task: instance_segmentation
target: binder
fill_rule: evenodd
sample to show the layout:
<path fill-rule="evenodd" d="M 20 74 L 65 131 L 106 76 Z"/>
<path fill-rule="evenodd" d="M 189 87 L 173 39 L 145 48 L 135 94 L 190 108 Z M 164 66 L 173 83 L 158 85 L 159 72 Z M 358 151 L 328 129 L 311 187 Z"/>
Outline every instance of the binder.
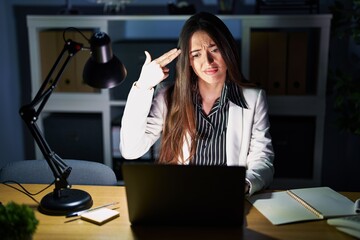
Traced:
<path fill-rule="evenodd" d="M 91 87 L 84 83 L 82 75 L 82 70 L 87 60 L 90 56 L 88 51 L 79 51 L 74 58 L 70 61 L 62 75 L 57 86 L 55 90 L 57 92 L 78 92 L 91 93 L 100 92 L 100 90 Z M 41 72 L 42 82 L 46 77 L 63 48 L 65 43 L 63 39 L 63 32 L 56 30 L 49 31 L 43 31 L 39 32 L 40 52 L 41 68 Z M 76 42 L 83 43 L 87 41 L 78 33 L 73 31 L 69 31 L 65 35 L 66 39 L 71 39 Z M 91 37 L 92 33 L 91 31 L 81 31 L 87 38 Z M 59 67 L 64 63 L 66 54 L 60 61 Z"/>
<path fill-rule="evenodd" d="M 288 61 L 287 84 L 287 95 L 302 95 L 306 94 L 306 83 L 307 73 L 308 41 L 308 32 L 291 32 L 287 34 L 289 34 L 288 50 Z"/>
<path fill-rule="evenodd" d="M 267 88 L 268 70 L 268 32 L 251 32 L 250 49 L 250 81 L 254 83 L 259 87 L 265 89 Z"/>
<path fill-rule="evenodd" d="M 269 95 L 286 95 L 286 81 L 287 59 L 287 33 L 283 32 L 269 32 L 268 39 L 269 46 L 268 69 L 269 67 L 268 76 L 268 82 L 267 87 Z"/>

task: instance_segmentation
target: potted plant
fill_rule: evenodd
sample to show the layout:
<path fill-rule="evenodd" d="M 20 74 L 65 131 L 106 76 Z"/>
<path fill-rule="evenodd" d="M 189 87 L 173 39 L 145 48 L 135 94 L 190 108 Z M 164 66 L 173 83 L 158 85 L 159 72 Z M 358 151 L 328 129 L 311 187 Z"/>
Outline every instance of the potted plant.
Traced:
<path fill-rule="evenodd" d="M 330 70 L 329 77 L 330 83 L 332 83 L 334 96 L 334 108 L 338 113 L 337 121 L 336 124 L 341 130 L 360 136 L 360 56 L 360 0 L 353 0 L 348 2 L 348 6 L 345 6 L 342 2 L 336 1 L 334 5 L 330 7 L 330 10 L 333 15 L 332 24 L 332 34 L 334 38 L 347 40 L 348 41 L 346 45 L 350 50 L 350 54 L 348 55 L 346 60 L 342 59 L 335 69 Z"/>
<path fill-rule="evenodd" d="M 0 233 L 1 239 L 6 240 L 27 240 L 31 239 L 36 230 L 37 226 L 39 222 L 36 218 L 33 210 L 29 206 L 22 204 L 18 204 L 14 202 L 10 202 L 5 205 L 0 205 Z"/>

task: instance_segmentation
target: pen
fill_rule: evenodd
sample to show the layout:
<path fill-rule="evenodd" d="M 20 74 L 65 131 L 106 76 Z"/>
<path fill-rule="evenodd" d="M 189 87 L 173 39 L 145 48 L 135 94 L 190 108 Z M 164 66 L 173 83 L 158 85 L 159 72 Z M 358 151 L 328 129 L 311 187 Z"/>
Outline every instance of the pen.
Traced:
<path fill-rule="evenodd" d="M 360 212 L 360 199 L 358 199 L 355 201 L 354 208 L 355 213 L 359 214 Z"/>
<path fill-rule="evenodd" d="M 113 202 L 111 203 L 110 203 L 96 207 L 91 209 L 75 212 L 71 213 L 66 215 L 66 218 L 77 216 L 80 216 L 81 214 L 95 210 L 106 207 L 118 204 L 120 202 Z"/>

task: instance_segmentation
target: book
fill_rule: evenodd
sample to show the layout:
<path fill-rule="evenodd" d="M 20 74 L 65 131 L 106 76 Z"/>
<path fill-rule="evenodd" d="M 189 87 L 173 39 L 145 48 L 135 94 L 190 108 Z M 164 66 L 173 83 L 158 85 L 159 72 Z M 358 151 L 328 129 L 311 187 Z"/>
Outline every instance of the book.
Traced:
<path fill-rule="evenodd" d="M 276 192 L 271 192 L 256 194 L 246 199 L 260 212 L 274 225 L 286 224 L 291 223 L 305 221 L 326 219 L 328 218 L 355 215 L 354 202 L 339 193 L 328 187 L 315 187 L 311 188 L 302 188 Z"/>

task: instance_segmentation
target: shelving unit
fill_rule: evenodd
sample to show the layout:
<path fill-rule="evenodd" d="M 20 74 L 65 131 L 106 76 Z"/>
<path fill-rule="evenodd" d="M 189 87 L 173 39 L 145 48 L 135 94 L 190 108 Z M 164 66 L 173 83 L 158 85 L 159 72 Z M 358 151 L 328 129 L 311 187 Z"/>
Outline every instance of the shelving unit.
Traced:
<path fill-rule="evenodd" d="M 152 16 L 27 16 L 28 27 L 32 85 L 32 96 L 34 96 L 39 88 L 42 81 L 42 73 L 40 36 L 41 32 L 52 30 L 62 30 L 68 27 L 75 27 L 79 29 L 104 31 L 111 37 L 115 54 L 126 63 L 126 61 L 134 62 L 136 66 L 127 66 L 130 77 L 126 79 L 124 84 L 114 89 L 107 90 L 105 89 L 98 92 L 54 92 L 44 110 L 38 122 L 40 129 L 44 128 L 43 119 L 48 115 L 53 113 L 80 114 L 96 113 L 101 115 L 102 143 L 103 157 L 102 162 L 113 168 L 113 147 L 111 130 L 115 119 L 119 119 L 126 102 L 127 93 L 136 75 L 144 60 L 144 55 L 138 53 L 134 54 L 134 59 L 131 59 L 131 53 L 122 53 L 123 49 L 130 49 L 132 43 L 138 43 L 151 53 L 158 54 L 162 53 L 158 46 L 165 49 L 175 44 L 183 24 L 189 16 L 178 15 L 174 16 L 167 15 L 159 16 Z M 316 81 L 316 91 L 310 94 L 300 95 L 284 95 L 268 96 L 270 111 L 271 116 L 309 116 L 315 119 L 315 128 L 313 160 L 311 177 L 293 179 L 281 177 L 275 179 L 274 186 L 307 186 L 319 184 L 321 179 L 321 170 L 323 135 L 325 108 L 325 94 L 330 23 L 331 15 L 220 15 L 220 17 L 227 25 L 239 42 L 242 59 L 242 69 L 245 76 L 249 77 L 250 67 L 251 32 L 257 29 L 288 29 L 305 28 L 318 29 L 318 58 L 315 78 L 310 81 Z M 42 158 L 41 152 L 37 148 L 36 153 L 36 158 Z M 97 148 L 90 144 L 89 148 Z"/>
<path fill-rule="evenodd" d="M 269 108 L 269 114 L 274 116 L 313 117 L 315 122 L 315 135 L 313 140 L 314 144 L 313 151 L 312 176 L 308 178 L 279 178 L 275 179 L 273 186 L 275 188 L 285 186 L 297 187 L 319 185 L 321 181 L 322 160 L 323 146 L 325 111 L 325 97 L 327 75 L 328 57 L 330 31 L 331 15 L 311 15 L 296 15 L 248 16 L 242 20 L 242 67 L 244 75 L 248 77 L 250 68 L 249 64 L 250 48 L 250 40 L 251 32 L 257 29 L 314 29 L 318 31 L 317 44 L 317 54 L 316 69 L 314 78 L 308 80 L 317 82 L 314 94 L 294 95 L 280 95 L 268 96 Z M 303 163 L 299 162 L 293 162 L 291 170 L 294 172 L 301 171 L 297 168 Z M 290 158 L 286 161 L 291 161 L 294 159 Z M 298 148 L 303 147 L 299 144 Z"/>

